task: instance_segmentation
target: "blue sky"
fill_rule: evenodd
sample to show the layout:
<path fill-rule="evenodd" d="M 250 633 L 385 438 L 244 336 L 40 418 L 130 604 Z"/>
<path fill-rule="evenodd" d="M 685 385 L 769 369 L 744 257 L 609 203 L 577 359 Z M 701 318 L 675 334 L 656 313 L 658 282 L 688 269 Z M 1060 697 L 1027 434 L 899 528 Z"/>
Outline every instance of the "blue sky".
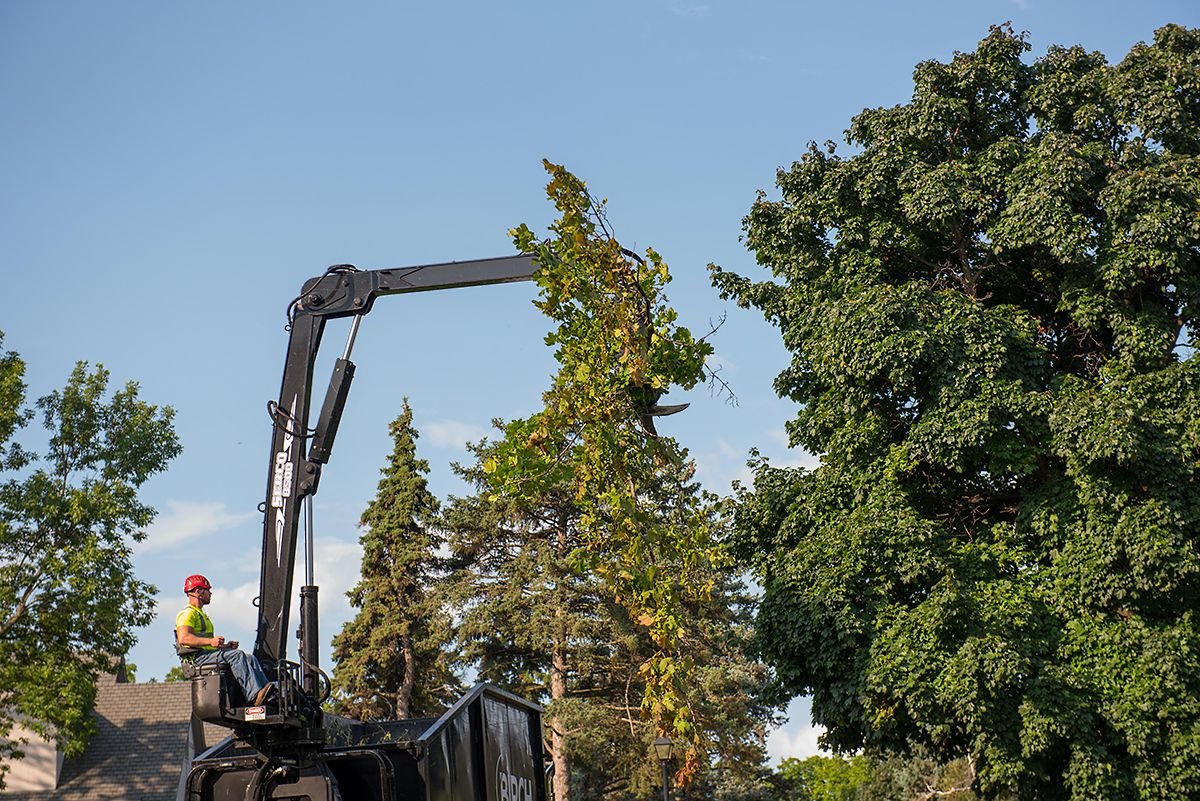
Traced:
<path fill-rule="evenodd" d="M 782 427 L 794 409 L 774 396 L 770 383 L 787 361 L 776 332 L 758 318 L 721 301 L 707 283 L 706 263 L 760 275 L 739 239 L 742 219 L 759 189 L 771 191 L 776 169 L 798 158 L 809 141 L 839 140 L 856 111 L 908 101 L 914 64 L 972 49 L 994 23 L 1029 32 L 1033 59 L 1051 44 L 1081 44 L 1116 61 L 1165 22 L 1200 25 L 1195 1 L 1025 0 L 805 3 L 744 0 L 484 3 L 312 2 L 196 3 L 5 0 L 0 6 L 0 270 L 6 280 L 0 303 L 4 347 L 26 358 L 31 398 L 60 386 L 77 359 L 106 365 L 116 382 L 139 381 L 145 400 L 174 406 L 185 453 L 144 492 L 161 515 L 134 556 L 138 573 L 160 587 L 160 615 L 131 655 L 143 680 L 171 667 L 171 627 L 183 576 L 204 571 L 217 585 L 211 610 L 218 626 L 250 647 L 270 429 L 265 403 L 277 396 L 286 340 L 283 312 L 304 281 L 335 262 L 375 268 L 510 254 L 506 229 L 524 221 L 539 231 L 554 216 L 543 192 L 542 157 L 565 164 L 609 202 L 610 219 L 625 246 L 659 249 L 672 267 L 671 300 L 693 332 L 726 318 L 712 343 L 738 405 L 700 389 L 670 396 L 693 407 L 659 426 L 691 449 L 706 487 L 724 493 L 755 446 L 777 463 L 812 464 L 811 456 L 787 449 Z M 364 321 L 355 350 L 356 383 L 316 505 L 316 579 L 322 590 L 322 632 L 327 640 L 351 614 L 342 594 L 358 577 L 357 517 L 371 496 L 389 446 L 386 428 L 408 396 L 436 495 L 463 492 L 447 468 L 493 419 L 531 414 L 553 368 L 530 284 L 384 298 Z M 771 737 L 773 756 L 806 755 L 816 746 L 804 703 L 795 703 L 791 723 Z M 319 397 L 346 330 L 331 325 L 317 373 Z"/>

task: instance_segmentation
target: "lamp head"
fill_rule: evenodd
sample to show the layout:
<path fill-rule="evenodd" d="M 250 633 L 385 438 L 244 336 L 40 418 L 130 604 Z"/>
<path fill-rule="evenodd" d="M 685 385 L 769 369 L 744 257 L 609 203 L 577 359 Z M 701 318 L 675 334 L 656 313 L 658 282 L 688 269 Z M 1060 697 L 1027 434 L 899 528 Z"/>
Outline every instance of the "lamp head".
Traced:
<path fill-rule="evenodd" d="M 671 760 L 673 748 L 673 741 L 669 738 L 662 736 L 658 736 L 654 741 L 653 746 L 658 759 L 665 763 Z"/>

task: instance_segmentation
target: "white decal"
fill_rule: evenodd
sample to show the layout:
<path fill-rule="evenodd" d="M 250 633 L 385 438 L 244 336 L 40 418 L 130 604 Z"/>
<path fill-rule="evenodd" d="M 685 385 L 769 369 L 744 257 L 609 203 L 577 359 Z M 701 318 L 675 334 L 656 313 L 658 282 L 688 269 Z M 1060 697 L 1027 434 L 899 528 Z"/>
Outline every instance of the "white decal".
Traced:
<path fill-rule="evenodd" d="M 275 523 L 275 551 L 277 567 L 281 567 L 282 557 L 282 543 L 287 502 L 291 495 L 294 469 L 291 452 L 294 438 L 289 428 L 285 427 L 283 443 L 283 448 L 275 454 L 272 481 L 272 494 L 271 505 L 276 508 Z M 298 398 L 294 395 L 288 417 L 288 425 L 294 424 Z"/>
<path fill-rule="evenodd" d="M 498 795 L 498 801 L 533 801 L 534 795 L 532 779 L 512 773 L 508 768 L 506 756 L 502 754 L 497 761 L 496 775 Z"/>
<path fill-rule="evenodd" d="M 271 505 L 274 509 L 283 506 L 283 496 L 282 492 L 283 480 L 282 481 L 283 471 L 282 466 L 286 459 L 286 455 L 282 450 L 276 454 L 274 462 Z"/>
<path fill-rule="evenodd" d="M 281 565 L 281 545 L 284 527 L 284 511 L 281 509 L 276 511 L 275 524 L 275 539 L 276 549 L 277 567 Z"/>

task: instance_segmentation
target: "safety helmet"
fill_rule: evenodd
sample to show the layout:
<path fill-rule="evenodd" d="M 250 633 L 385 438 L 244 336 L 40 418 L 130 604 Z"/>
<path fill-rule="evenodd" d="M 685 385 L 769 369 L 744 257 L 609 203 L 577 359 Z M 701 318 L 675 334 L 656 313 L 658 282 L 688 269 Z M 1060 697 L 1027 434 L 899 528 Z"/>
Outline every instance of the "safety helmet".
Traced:
<path fill-rule="evenodd" d="M 186 578 L 184 585 L 184 590 L 185 594 L 189 593 L 196 589 L 211 589 L 211 585 L 205 576 L 199 574 L 195 574 Z"/>

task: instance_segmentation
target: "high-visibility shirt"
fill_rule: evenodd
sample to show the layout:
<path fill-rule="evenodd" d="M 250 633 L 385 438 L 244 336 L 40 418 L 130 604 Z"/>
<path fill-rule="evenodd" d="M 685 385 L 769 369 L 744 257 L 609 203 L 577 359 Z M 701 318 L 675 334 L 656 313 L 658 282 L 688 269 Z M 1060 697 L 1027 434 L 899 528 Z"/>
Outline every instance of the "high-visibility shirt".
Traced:
<path fill-rule="evenodd" d="M 212 638 L 216 629 L 210 618 L 199 608 L 190 605 L 178 613 L 176 619 L 176 631 L 182 626 L 190 626 L 194 634 L 200 637 L 207 638 Z M 208 645 L 188 646 L 206 650 L 216 650 L 216 646 Z"/>

